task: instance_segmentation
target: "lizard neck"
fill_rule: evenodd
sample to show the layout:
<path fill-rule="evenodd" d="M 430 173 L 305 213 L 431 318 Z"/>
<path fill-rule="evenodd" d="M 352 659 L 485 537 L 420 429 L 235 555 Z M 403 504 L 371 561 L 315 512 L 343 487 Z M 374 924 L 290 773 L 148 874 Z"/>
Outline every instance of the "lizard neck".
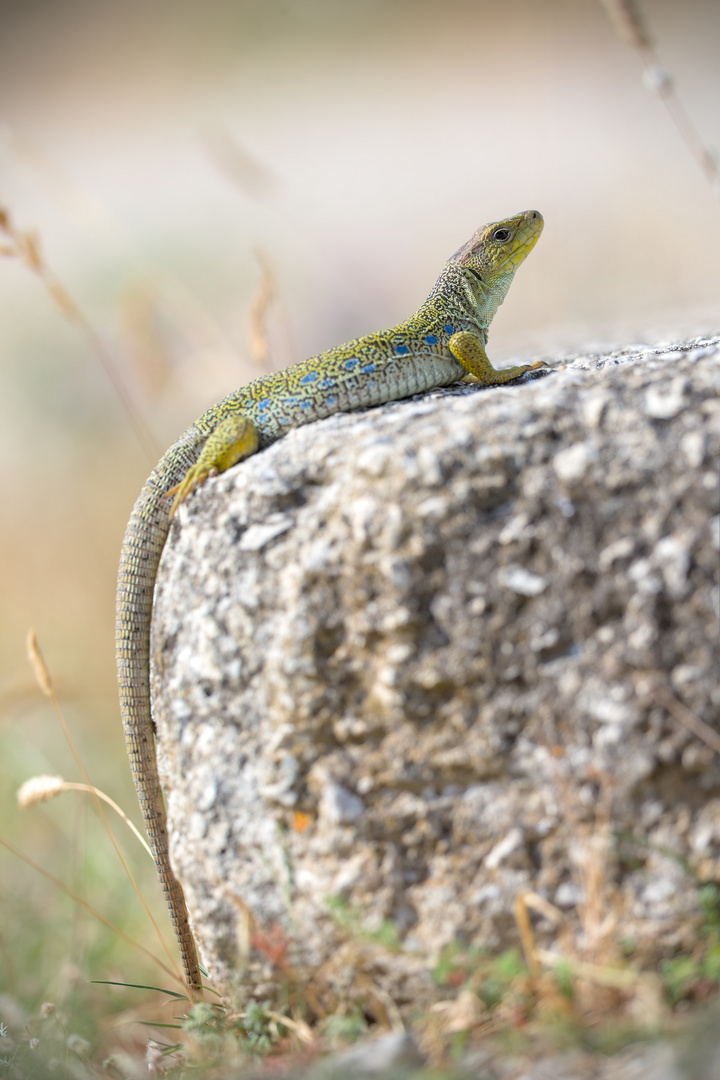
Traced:
<path fill-rule="evenodd" d="M 497 276 L 492 280 L 481 279 L 479 275 L 451 260 L 445 265 L 430 294 L 413 318 L 428 326 L 446 322 L 450 319 L 486 332 L 499 307 L 507 294 L 514 276 L 514 271 Z"/>

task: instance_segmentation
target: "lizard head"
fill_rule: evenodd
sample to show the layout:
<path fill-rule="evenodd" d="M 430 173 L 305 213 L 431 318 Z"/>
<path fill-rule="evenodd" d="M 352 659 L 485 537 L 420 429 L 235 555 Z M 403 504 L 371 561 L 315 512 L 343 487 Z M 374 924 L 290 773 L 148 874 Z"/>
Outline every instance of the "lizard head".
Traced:
<path fill-rule="evenodd" d="M 507 277 L 511 280 L 514 273 L 530 252 L 539 238 L 544 224 L 543 217 L 539 212 L 531 210 L 481 227 L 473 235 L 450 259 L 450 263 L 458 263 L 464 270 L 485 285 L 493 286 L 499 279 Z"/>

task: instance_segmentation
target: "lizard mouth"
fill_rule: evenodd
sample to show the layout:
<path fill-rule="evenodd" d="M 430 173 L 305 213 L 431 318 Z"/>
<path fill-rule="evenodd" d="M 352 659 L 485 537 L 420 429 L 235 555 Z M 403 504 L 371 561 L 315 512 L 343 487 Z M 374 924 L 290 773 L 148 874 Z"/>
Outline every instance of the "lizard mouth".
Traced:
<path fill-rule="evenodd" d="M 521 221 L 512 243 L 512 247 L 505 258 L 498 263 L 497 268 L 508 269 L 515 268 L 521 264 L 535 245 L 541 234 L 544 226 L 544 219 L 538 211 L 528 211 L 519 216 Z"/>

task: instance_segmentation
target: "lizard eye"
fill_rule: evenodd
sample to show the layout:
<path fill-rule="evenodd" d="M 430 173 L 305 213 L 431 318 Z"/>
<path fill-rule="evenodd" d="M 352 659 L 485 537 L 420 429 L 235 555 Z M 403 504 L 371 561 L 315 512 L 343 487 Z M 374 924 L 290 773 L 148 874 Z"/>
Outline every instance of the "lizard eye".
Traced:
<path fill-rule="evenodd" d="M 512 234 L 511 230 L 506 227 L 498 227 L 493 233 L 491 239 L 495 242 L 500 243 L 504 243 L 509 240 Z"/>

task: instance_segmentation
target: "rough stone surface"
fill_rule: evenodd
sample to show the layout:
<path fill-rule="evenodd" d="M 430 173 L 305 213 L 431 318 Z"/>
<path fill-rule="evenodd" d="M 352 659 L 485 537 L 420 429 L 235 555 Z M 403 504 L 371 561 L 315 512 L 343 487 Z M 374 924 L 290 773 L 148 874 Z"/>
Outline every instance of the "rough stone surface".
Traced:
<path fill-rule="evenodd" d="M 170 818 L 172 853 L 205 961 L 219 990 L 236 1000 L 248 993 L 270 997 L 275 973 L 292 966 L 314 993 L 356 997 L 374 1015 L 426 1006 L 439 996 L 430 971 L 441 949 L 456 940 L 498 950 L 519 942 L 513 904 L 528 889 L 548 903 L 530 908 L 537 945 L 591 959 L 621 946 L 639 966 L 692 946 L 699 918 L 698 881 L 720 881 L 720 757 L 687 725 L 718 725 L 720 337 L 555 360 L 553 373 L 505 388 L 463 387 L 307 426 L 205 486 L 182 509 L 168 539 L 155 595 L 153 697 Z M 386 948 L 389 921 L 403 948 Z"/>

